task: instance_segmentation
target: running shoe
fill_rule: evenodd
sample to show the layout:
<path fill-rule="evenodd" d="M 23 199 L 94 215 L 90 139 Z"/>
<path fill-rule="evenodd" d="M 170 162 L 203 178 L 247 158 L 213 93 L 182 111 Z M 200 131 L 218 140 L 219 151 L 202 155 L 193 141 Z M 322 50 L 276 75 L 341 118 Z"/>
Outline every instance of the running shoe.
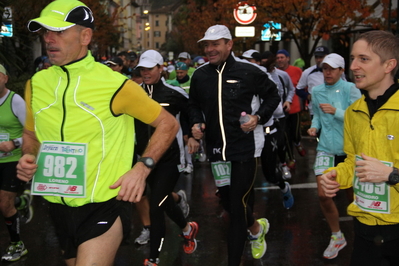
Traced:
<path fill-rule="evenodd" d="M 21 216 L 21 221 L 26 224 L 27 223 L 28 223 L 32 220 L 33 216 L 33 211 L 32 200 L 33 198 L 30 193 L 30 190 L 25 190 L 21 196 L 19 196 L 21 203 L 17 208 L 17 209 Z"/>
<path fill-rule="evenodd" d="M 146 228 L 143 228 L 141 232 L 140 236 L 135 239 L 135 243 L 140 245 L 144 245 L 148 243 L 150 239 L 150 229 Z"/>
<path fill-rule="evenodd" d="M 186 194 L 184 190 L 180 190 L 176 193 L 180 196 L 180 203 L 179 201 L 178 205 L 181 209 L 186 219 L 189 214 L 190 208 L 188 203 L 187 200 Z"/>
<path fill-rule="evenodd" d="M 295 170 L 296 163 L 297 162 L 293 159 L 289 161 L 287 165 L 289 169 L 293 170 L 294 168 Z"/>
<path fill-rule="evenodd" d="M 197 223 L 193 221 L 194 222 L 189 222 L 190 226 L 191 226 L 191 230 L 189 234 L 190 235 L 186 235 L 182 234 L 182 236 L 184 239 L 183 249 L 186 254 L 191 254 L 196 250 L 197 246 L 197 242 L 195 238 L 198 232 L 198 230 L 199 228 Z"/>
<path fill-rule="evenodd" d="M 339 239 L 337 236 L 332 235 L 331 238 L 330 242 L 326 250 L 324 251 L 323 256 L 324 258 L 328 259 L 332 259 L 337 257 L 339 251 L 344 248 L 347 244 L 343 233 L 342 235 Z"/>
<path fill-rule="evenodd" d="M 300 142 L 299 144 L 295 144 L 295 146 L 300 156 L 304 157 L 306 155 L 306 151 L 305 150 L 301 144 Z"/>
<path fill-rule="evenodd" d="M 30 205 L 31 204 L 33 203 L 33 195 L 31 194 L 31 190 L 29 189 L 25 189 L 22 194 L 25 195 L 27 195 L 29 198 Z"/>
<path fill-rule="evenodd" d="M 193 172 L 193 165 L 191 164 L 187 164 L 186 168 L 184 169 L 184 173 L 189 174 Z"/>
<path fill-rule="evenodd" d="M 292 175 L 291 177 L 291 173 L 290 170 L 286 163 L 285 163 L 281 165 L 282 171 L 283 176 L 282 174 L 282 176 L 284 180 L 291 179 Z"/>
<path fill-rule="evenodd" d="M 144 266 L 158 266 L 158 265 L 160 261 L 158 257 L 155 261 L 155 262 L 151 259 L 145 259 L 144 262 Z"/>
<path fill-rule="evenodd" d="M 21 241 L 17 242 L 11 242 L 7 249 L 6 248 L 6 253 L 2 256 L 2 260 L 9 261 L 16 261 L 20 259 L 20 258 L 28 253 L 28 251 L 25 247 L 24 243 Z"/>
<path fill-rule="evenodd" d="M 285 182 L 286 187 L 288 187 L 288 191 L 285 193 L 283 193 L 283 204 L 286 209 L 291 209 L 294 203 L 294 198 L 292 194 L 290 184 L 287 182 Z"/>
<path fill-rule="evenodd" d="M 261 259 L 264 255 L 266 252 L 267 248 L 267 244 L 265 239 L 265 235 L 268 233 L 270 226 L 269 221 L 265 218 L 261 218 L 257 220 L 261 227 L 261 232 L 259 236 L 260 237 L 255 238 L 250 234 L 249 233 L 248 237 L 251 242 L 252 256 L 256 259 Z"/>

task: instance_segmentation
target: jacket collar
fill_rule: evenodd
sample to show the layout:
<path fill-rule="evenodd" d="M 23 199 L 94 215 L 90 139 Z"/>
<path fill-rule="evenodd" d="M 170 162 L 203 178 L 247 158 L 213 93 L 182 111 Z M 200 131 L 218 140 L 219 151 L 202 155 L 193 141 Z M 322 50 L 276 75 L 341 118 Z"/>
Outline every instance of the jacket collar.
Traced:
<path fill-rule="evenodd" d="M 395 83 L 387 90 L 392 89 L 396 90 L 386 101 L 386 102 L 382 104 L 383 105 L 378 108 L 378 110 L 382 109 L 399 110 L 399 104 L 398 106 L 399 100 L 399 87 L 398 83 Z M 360 99 L 354 104 L 353 109 L 355 110 L 362 111 L 369 114 L 369 111 L 366 98 L 367 92 L 366 92 L 362 90 L 362 95 Z M 384 97 L 382 96 L 384 95 L 380 96 L 378 97 Z"/>
<path fill-rule="evenodd" d="M 86 67 L 91 66 L 91 64 L 95 62 L 94 58 L 92 55 L 90 49 L 88 52 L 84 57 L 77 60 L 71 62 L 65 65 L 61 66 L 58 66 L 64 70 L 66 69 L 67 70 L 70 72 L 76 70 L 80 71 L 81 73 L 83 68 L 88 68 Z"/>
<path fill-rule="evenodd" d="M 226 64 L 225 68 L 230 66 L 234 64 L 235 60 L 233 54 L 232 56 L 232 52 L 231 51 L 227 59 L 219 65 L 208 64 L 212 67 L 212 68 L 216 70 L 220 70 L 223 66 L 226 62 Z"/>

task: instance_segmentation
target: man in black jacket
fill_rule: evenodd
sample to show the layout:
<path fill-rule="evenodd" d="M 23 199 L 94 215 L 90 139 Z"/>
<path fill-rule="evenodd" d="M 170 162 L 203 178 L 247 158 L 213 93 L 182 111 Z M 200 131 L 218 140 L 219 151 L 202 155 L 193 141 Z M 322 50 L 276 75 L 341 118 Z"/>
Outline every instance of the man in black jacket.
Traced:
<path fill-rule="evenodd" d="M 231 52 L 233 43 L 229 29 L 223 25 L 214 25 L 207 30 L 204 37 L 200 40 L 204 45 L 204 50 L 209 62 L 196 69 L 192 77 L 190 89 L 189 108 L 193 137 L 201 139 L 206 129 L 207 154 L 210 161 L 215 181 L 221 195 L 223 207 L 227 210 L 230 216 L 228 247 L 228 266 L 239 265 L 247 236 L 251 241 L 253 258 L 259 259 L 266 253 L 265 235 L 269 229 L 269 224 L 266 218 L 255 220 L 252 214 L 253 186 L 257 164 L 256 157 L 260 156 L 264 143 L 263 124 L 270 119 L 280 100 L 276 86 L 269 78 L 267 74 L 256 65 L 237 58 Z M 249 121 L 240 125 L 239 119 L 242 112 L 246 112 L 249 117 Z"/>

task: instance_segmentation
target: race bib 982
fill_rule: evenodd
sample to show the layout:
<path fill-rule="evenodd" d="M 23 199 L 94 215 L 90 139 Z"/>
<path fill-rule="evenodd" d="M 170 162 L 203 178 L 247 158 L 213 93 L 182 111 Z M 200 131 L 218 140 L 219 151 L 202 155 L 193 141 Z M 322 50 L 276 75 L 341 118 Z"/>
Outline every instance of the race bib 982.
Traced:
<path fill-rule="evenodd" d="M 87 144 L 77 143 L 55 142 L 44 141 L 41 146 L 37 159 L 38 168 L 33 178 L 32 191 L 32 195 L 50 195 L 66 197 L 85 197 L 86 174 L 86 170 Z"/>

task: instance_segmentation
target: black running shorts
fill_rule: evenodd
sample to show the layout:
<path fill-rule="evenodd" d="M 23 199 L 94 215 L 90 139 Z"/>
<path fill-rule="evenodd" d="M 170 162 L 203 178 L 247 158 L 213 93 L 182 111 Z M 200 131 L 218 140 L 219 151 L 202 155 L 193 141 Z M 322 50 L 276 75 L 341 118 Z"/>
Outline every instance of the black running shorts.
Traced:
<path fill-rule="evenodd" d="M 5 191 L 14 192 L 18 192 L 22 186 L 25 182 L 22 181 L 17 178 L 16 167 L 18 163 L 17 160 L 16 162 L 12 162 L 0 163 L 0 189 Z"/>
<path fill-rule="evenodd" d="M 78 207 L 71 207 L 64 205 L 54 203 L 50 203 L 50 215 L 53 221 L 61 249 L 64 251 L 64 259 L 76 258 L 78 246 L 88 240 L 92 239 L 101 235 L 108 231 L 120 215 L 122 210 L 122 202 L 114 198 L 105 202 L 88 204 Z"/>

